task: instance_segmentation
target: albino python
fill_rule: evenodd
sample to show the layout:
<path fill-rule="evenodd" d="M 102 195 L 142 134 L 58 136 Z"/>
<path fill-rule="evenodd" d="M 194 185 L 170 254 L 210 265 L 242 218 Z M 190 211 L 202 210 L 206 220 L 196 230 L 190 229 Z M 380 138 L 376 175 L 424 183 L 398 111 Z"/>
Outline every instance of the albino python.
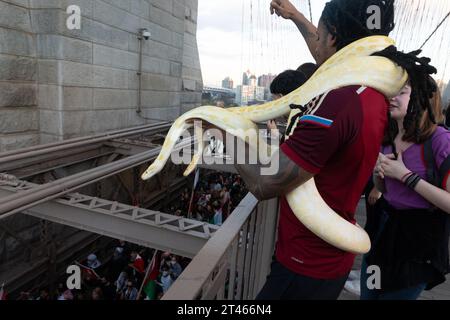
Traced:
<path fill-rule="evenodd" d="M 310 79 L 302 86 L 290 94 L 278 100 L 259 106 L 241 107 L 226 109 L 209 106 L 205 106 L 194 109 L 184 114 L 174 122 L 168 134 L 158 157 L 153 163 L 141 176 L 145 181 L 161 171 L 168 160 L 177 141 L 184 131 L 194 126 L 192 120 L 201 119 L 251 144 L 258 136 L 256 123 L 278 118 L 290 114 L 291 118 L 297 111 L 291 111 L 289 106 L 292 104 L 304 106 L 314 98 L 331 90 L 350 85 L 359 85 L 373 88 L 384 94 L 388 98 L 396 96 L 406 82 L 408 77 L 407 73 L 391 61 L 383 57 L 371 56 L 375 52 L 381 51 L 394 44 L 392 39 L 382 36 L 373 36 L 356 41 L 339 51 L 324 63 Z M 367 234 L 362 228 L 347 221 L 332 210 L 324 201 L 317 190 L 314 179 L 309 180 L 286 195 L 288 203 L 296 216 L 309 230 L 328 243 L 340 249 L 357 254 L 367 253 L 370 249 L 370 240 Z M 190 174 L 201 159 L 203 152 L 203 140 L 201 136 L 202 128 L 195 127 L 195 135 L 199 144 L 192 161 L 186 170 L 185 175 Z M 250 130 L 250 136 L 243 130 Z"/>

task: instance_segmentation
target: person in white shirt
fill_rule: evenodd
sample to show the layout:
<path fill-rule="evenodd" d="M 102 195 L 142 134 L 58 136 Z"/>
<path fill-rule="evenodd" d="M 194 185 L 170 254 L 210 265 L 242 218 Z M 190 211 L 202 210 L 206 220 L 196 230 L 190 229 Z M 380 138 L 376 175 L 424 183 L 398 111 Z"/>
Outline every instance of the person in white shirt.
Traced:
<path fill-rule="evenodd" d="M 164 295 L 167 292 L 173 283 L 174 282 L 171 275 L 168 267 L 166 266 L 165 265 L 162 269 L 162 273 L 160 278 L 160 282 L 156 282 L 162 287 Z"/>
<path fill-rule="evenodd" d="M 217 225 L 221 226 L 223 222 L 223 217 L 222 208 L 218 202 L 217 201 L 213 203 L 214 211 L 214 224 Z"/>

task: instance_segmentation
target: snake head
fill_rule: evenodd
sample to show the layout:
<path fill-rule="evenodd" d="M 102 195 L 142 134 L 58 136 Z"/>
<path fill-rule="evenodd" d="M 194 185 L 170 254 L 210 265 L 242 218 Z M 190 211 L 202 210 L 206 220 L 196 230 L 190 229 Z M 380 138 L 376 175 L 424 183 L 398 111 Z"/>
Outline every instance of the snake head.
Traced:
<path fill-rule="evenodd" d="M 154 170 L 153 169 L 153 165 L 152 165 L 141 175 L 141 179 L 143 180 L 147 180 L 153 177 L 157 172 Z"/>

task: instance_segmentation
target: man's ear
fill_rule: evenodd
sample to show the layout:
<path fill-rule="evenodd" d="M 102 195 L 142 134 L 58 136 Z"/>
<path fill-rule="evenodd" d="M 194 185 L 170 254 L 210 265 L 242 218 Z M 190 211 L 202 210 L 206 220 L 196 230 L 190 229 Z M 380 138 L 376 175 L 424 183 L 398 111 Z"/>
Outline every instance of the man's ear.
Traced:
<path fill-rule="evenodd" d="M 330 44 L 332 47 L 336 47 L 337 45 L 337 40 L 336 36 L 332 35 L 330 35 L 331 39 L 330 40 Z"/>
<path fill-rule="evenodd" d="M 333 29 L 333 33 L 328 33 L 327 37 L 328 45 L 331 47 L 336 47 L 337 45 L 337 37 L 335 36 L 336 32 L 336 28 L 334 26 Z"/>

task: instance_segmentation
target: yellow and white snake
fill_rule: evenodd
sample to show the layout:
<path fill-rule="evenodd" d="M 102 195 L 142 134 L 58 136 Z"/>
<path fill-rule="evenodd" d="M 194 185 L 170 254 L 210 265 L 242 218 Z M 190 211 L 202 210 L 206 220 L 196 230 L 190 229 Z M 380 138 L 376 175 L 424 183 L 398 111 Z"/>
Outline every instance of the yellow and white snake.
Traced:
<path fill-rule="evenodd" d="M 211 106 L 205 106 L 194 109 L 184 114 L 175 121 L 168 133 L 159 156 L 142 175 L 142 179 L 147 180 L 162 170 L 168 160 L 177 141 L 184 131 L 193 127 L 192 119 L 201 119 L 249 143 L 255 140 L 258 136 L 256 123 L 278 118 L 289 114 L 292 118 L 298 111 L 291 111 L 290 104 L 306 106 L 313 98 L 332 90 L 351 85 L 360 85 L 375 89 L 382 93 L 388 98 L 395 97 L 407 81 L 408 75 L 405 71 L 387 58 L 371 55 L 395 44 L 392 39 L 382 36 L 373 36 L 356 41 L 339 51 L 326 61 L 304 85 L 281 99 L 257 106 L 243 107 L 224 109 Z M 330 208 L 320 196 L 313 178 L 286 195 L 289 205 L 296 216 L 309 230 L 328 243 L 340 249 L 357 254 L 367 253 L 371 248 L 370 240 L 366 232 L 359 226 L 348 222 Z M 203 152 L 203 142 L 201 136 L 201 129 L 196 128 L 195 133 L 199 146 L 190 164 L 186 170 L 185 175 L 190 174 L 201 159 Z"/>

